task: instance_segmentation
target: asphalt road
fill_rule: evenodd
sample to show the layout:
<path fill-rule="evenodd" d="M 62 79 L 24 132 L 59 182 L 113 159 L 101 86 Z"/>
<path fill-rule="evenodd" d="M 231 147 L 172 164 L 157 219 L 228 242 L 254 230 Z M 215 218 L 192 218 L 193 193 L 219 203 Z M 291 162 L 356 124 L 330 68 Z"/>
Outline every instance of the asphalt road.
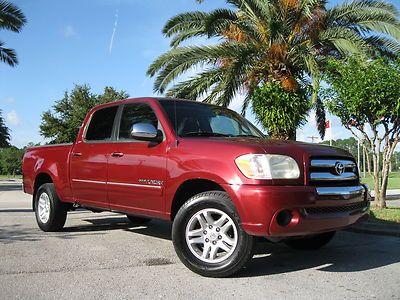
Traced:
<path fill-rule="evenodd" d="M 165 222 L 153 221 L 146 227 L 132 227 L 123 215 L 108 213 L 95 214 L 87 211 L 70 212 L 64 231 L 59 233 L 45 233 L 40 231 L 36 225 L 33 213 L 30 209 L 30 196 L 22 194 L 19 186 L 0 185 L 0 299 L 20 298 L 29 299 L 173 299 L 201 298 L 208 299 L 240 298 L 245 299 L 282 299 L 286 298 L 315 299 L 400 299 L 400 238 L 360 234 L 341 231 L 327 247 L 316 252 L 296 252 L 281 244 L 260 243 L 258 252 L 246 269 L 234 278 L 216 279 L 200 277 L 184 267 L 176 257 L 170 238 L 171 225 Z"/>

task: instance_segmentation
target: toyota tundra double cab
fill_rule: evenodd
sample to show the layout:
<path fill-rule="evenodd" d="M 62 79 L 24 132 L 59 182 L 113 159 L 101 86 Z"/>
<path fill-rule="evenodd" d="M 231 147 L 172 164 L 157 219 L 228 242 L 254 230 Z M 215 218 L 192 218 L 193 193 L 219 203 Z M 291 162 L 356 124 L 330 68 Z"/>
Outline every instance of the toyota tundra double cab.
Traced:
<path fill-rule="evenodd" d="M 346 151 L 328 146 L 268 139 L 253 125 L 238 114 L 228 109 L 195 101 L 153 98 L 139 98 L 119 101 L 96 107 L 89 112 L 73 144 L 42 146 L 27 149 L 23 162 L 23 184 L 25 192 L 33 195 L 32 203 L 38 225 L 43 231 L 60 231 L 64 226 L 68 211 L 81 207 L 96 211 L 111 211 L 125 214 L 131 222 L 141 224 L 155 218 L 173 221 L 172 238 L 177 255 L 188 268 L 204 276 L 220 277 L 229 276 L 239 271 L 252 256 L 257 238 L 264 237 L 274 242 L 283 242 L 293 248 L 307 250 L 319 249 L 330 241 L 338 229 L 345 228 L 368 217 L 369 203 L 366 187 L 360 184 L 357 166 L 353 157 Z"/>

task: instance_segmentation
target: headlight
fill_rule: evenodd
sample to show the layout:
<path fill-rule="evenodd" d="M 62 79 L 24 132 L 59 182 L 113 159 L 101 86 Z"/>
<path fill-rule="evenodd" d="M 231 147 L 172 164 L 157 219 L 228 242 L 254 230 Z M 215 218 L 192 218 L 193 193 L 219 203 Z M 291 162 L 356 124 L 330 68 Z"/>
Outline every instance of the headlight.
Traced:
<path fill-rule="evenodd" d="M 283 155 L 271 154 L 247 154 L 239 157 L 234 160 L 236 164 L 240 170 L 247 178 L 256 179 L 295 179 L 299 178 L 300 174 L 299 166 L 294 159 L 288 156 Z"/>

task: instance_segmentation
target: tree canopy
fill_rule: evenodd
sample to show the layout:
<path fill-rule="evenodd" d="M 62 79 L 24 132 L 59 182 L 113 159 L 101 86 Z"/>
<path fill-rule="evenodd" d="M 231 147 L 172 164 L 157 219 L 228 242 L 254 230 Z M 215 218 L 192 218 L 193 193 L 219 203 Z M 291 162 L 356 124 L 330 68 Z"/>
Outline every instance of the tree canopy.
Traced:
<path fill-rule="evenodd" d="M 268 132 L 269 136 L 276 139 L 284 139 L 292 137 L 295 133 L 294 130 L 305 123 L 308 112 L 310 108 L 310 103 L 307 97 L 307 91 L 301 87 L 295 92 L 288 92 L 277 82 L 266 82 L 263 86 L 256 88 L 252 97 L 251 98 L 253 111 L 259 123 L 261 123 Z"/>
<path fill-rule="evenodd" d="M 279 81 L 285 90 L 295 92 L 303 85 L 312 85 L 312 100 L 317 109 L 319 128 L 322 135 L 324 130 L 323 106 L 317 97 L 321 75 L 327 57 L 344 58 L 351 54 L 360 54 L 371 55 L 377 52 L 393 57 L 400 52 L 400 24 L 398 20 L 398 12 L 394 5 L 380 0 L 354 0 L 328 8 L 326 0 L 226 0 L 230 7 L 217 9 L 210 12 L 196 11 L 183 13 L 169 19 L 163 29 L 164 36 L 172 38 L 171 49 L 157 58 L 148 68 L 148 76 L 155 76 L 154 91 L 178 98 L 199 99 L 220 105 L 227 106 L 237 94 L 244 94 L 243 111 L 251 104 L 251 96 L 256 88 L 269 81 Z M 211 41 L 205 45 L 187 45 L 190 39 L 195 37 L 203 37 Z M 175 81 L 193 70 L 197 73 L 181 81 Z"/>
<path fill-rule="evenodd" d="M 46 138 L 51 139 L 51 143 L 59 143 L 74 142 L 79 128 L 82 124 L 85 117 L 91 108 L 98 105 L 127 98 L 128 94 L 123 91 L 118 91 L 111 87 L 106 87 L 101 95 L 92 93 L 90 87 L 86 85 L 78 85 L 70 92 L 65 92 L 64 97 L 56 102 L 52 111 L 50 110 L 43 113 L 40 128 L 40 134 Z"/>
<path fill-rule="evenodd" d="M 367 60 L 361 57 L 351 57 L 345 61 L 331 60 L 327 66 L 326 78 L 331 87 L 325 90 L 325 98 L 329 110 L 340 118 L 343 125 L 353 133 L 356 138 L 360 136 L 372 154 L 376 197 L 380 206 L 384 207 L 390 160 L 400 137 L 400 60 L 389 60 L 385 58 L 371 59 Z"/>
<path fill-rule="evenodd" d="M 0 148 L 10 147 L 9 141 L 10 139 L 10 132 L 9 128 L 5 125 L 4 120 L 2 115 L 2 111 L 0 109 Z"/>
<path fill-rule="evenodd" d="M 24 153 L 25 149 L 19 149 L 16 147 L 12 146 L 12 147 L 5 148 L 0 150 L 0 174 L 7 175 L 18 175 L 22 173 L 22 160 Z"/>

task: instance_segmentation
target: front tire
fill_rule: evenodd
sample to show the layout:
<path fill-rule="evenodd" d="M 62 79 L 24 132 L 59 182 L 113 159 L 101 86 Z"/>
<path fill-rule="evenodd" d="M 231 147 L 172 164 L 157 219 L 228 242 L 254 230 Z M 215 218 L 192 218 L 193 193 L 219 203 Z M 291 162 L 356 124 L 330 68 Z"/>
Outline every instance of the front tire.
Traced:
<path fill-rule="evenodd" d="M 189 269 L 201 275 L 209 277 L 225 277 L 230 276 L 241 270 L 252 256 L 255 243 L 255 238 L 247 234 L 242 228 L 240 224 L 240 219 L 232 202 L 229 197 L 225 192 L 217 191 L 211 191 L 198 194 L 189 199 L 180 209 L 175 217 L 172 229 L 172 238 L 175 250 L 182 263 L 186 265 Z"/>
<path fill-rule="evenodd" d="M 38 226 L 45 232 L 49 232 L 60 231 L 63 227 L 66 221 L 68 206 L 64 203 L 61 202 L 55 190 L 53 183 L 47 183 L 40 186 L 36 194 L 35 205 L 35 214 Z"/>
<path fill-rule="evenodd" d="M 299 250 L 317 250 L 321 248 L 330 242 L 334 236 L 336 232 L 332 231 L 333 232 L 328 232 L 308 237 L 304 237 L 302 238 L 285 241 L 286 244 L 290 247 Z"/>

